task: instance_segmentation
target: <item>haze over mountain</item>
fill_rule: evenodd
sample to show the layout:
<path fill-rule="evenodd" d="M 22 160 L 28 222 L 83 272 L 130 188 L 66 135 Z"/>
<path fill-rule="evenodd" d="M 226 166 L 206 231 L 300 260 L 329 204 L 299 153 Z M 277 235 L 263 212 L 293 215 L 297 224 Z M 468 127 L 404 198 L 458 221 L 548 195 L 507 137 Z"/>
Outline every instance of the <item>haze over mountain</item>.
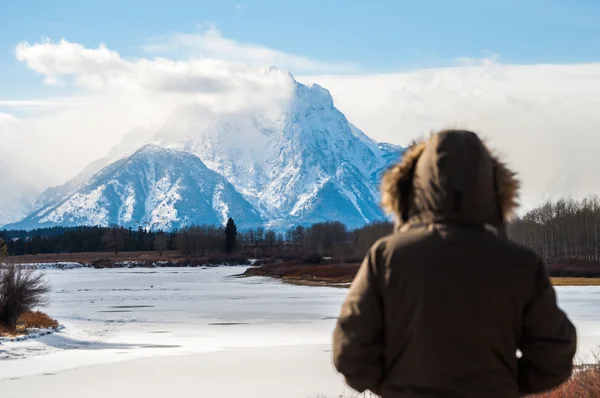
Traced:
<path fill-rule="evenodd" d="M 316 84 L 309 87 L 295 81 L 292 76 L 273 67 L 269 72 L 277 79 L 289 79 L 291 93 L 275 102 L 249 109 L 215 112 L 204 104 L 191 101 L 175 109 L 164 125 L 154 131 L 134 130 L 104 158 L 91 163 L 84 171 L 64 185 L 46 190 L 38 200 L 34 210 L 23 220 L 5 227 L 27 229 L 56 225 L 108 225 L 114 223 L 130 227 L 147 226 L 156 229 L 170 229 L 192 224 L 223 224 L 231 215 L 243 226 L 263 225 L 275 228 L 285 228 L 292 225 L 338 220 L 353 228 L 383 218 L 379 205 L 378 180 L 381 173 L 390 163 L 398 160 L 403 148 L 389 144 L 377 143 L 356 127 L 334 106 L 333 99 L 327 90 Z"/>
<path fill-rule="evenodd" d="M 27 182 L 26 178 L 11 167 L 4 159 L 0 159 L 0 192 L 0 225 L 23 218 L 34 208 L 36 198 L 39 194 L 37 188 Z"/>

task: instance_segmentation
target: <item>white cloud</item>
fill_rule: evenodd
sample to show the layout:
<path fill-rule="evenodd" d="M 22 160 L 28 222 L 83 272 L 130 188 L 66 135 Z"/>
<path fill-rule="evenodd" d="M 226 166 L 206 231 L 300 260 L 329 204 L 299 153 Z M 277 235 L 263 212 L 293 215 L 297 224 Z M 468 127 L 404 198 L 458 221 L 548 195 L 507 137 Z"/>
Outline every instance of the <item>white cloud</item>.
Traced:
<path fill-rule="evenodd" d="M 60 82 L 64 85 L 83 89 L 86 95 L 75 98 L 18 100 L 0 100 L 0 109 L 28 109 L 30 114 L 20 119 L 6 114 L 0 115 L 0 138 L 9 143 L 4 150 L 22 154 L 23 163 L 39 163 L 44 171 L 53 170 L 37 179 L 48 184 L 60 184 L 94 160 L 105 155 L 125 134 L 137 127 L 149 129 L 160 127 L 176 107 L 188 102 L 200 103 L 213 112 L 251 111 L 256 107 L 273 107 L 289 98 L 293 87 L 293 79 L 287 72 L 274 68 L 258 68 L 211 59 L 175 61 L 163 58 L 126 60 L 119 54 L 102 45 L 96 48 L 89 48 L 64 40 L 53 42 L 46 40 L 37 44 L 22 43 L 17 46 L 15 53 L 18 59 L 34 71 L 42 75 L 47 85 Z"/>
<path fill-rule="evenodd" d="M 317 82 L 330 90 L 338 107 L 359 127 L 378 140 L 407 144 L 413 139 L 438 129 L 450 126 L 470 128 L 480 133 L 505 156 L 523 178 L 523 206 L 534 206 L 544 199 L 570 195 L 581 197 L 592 193 L 600 194 L 600 157 L 596 154 L 600 146 L 600 111 L 600 64 L 568 65 L 536 65 L 532 66 L 502 65 L 488 60 L 476 66 L 435 69 L 383 75 L 329 76 L 302 78 L 305 82 Z"/>
<path fill-rule="evenodd" d="M 86 70 L 88 74 L 112 74 L 127 68 L 125 63 L 116 52 L 108 49 L 103 43 L 96 49 L 88 49 L 79 44 L 68 42 L 62 39 L 58 45 L 46 40 L 44 42 L 33 45 L 25 42 L 18 44 L 15 51 L 16 58 L 22 62 L 26 62 L 30 68 L 44 75 L 48 84 L 57 84 L 61 82 L 59 77 L 75 74 L 82 70 Z"/>
<path fill-rule="evenodd" d="M 461 66 L 381 75 L 323 75 L 301 77 L 302 82 L 317 82 L 331 91 L 336 104 L 353 123 L 378 140 L 407 145 L 415 137 L 448 126 L 468 127 L 482 133 L 501 151 L 521 174 L 524 184 L 524 205 L 531 206 L 546 198 L 564 195 L 584 196 L 590 193 L 600 193 L 600 157 L 596 153 L 600 147 L 600 111 L 600 64 L 519 66 L 499 64 L 496 55 L 483 60 L 461 59 Z M 0 112 L 0 137 L 7 151 L 20 154 L 22 164 L 39 164 L 44 172 L 36 181 L 37 185 L 62 183 L 92 161 L 104 155 L 129 132 L 138 127 L 150 131 L 163 124 L 177 106 L 188 102 L 201 103 L 213 112 L 251 112 L 255 106 L 262 109 L 281 106 L 288 99 L 294 83 L 288 74 L 277 69 L 254 67 L 230 61 L 240 59 L 251 64 L 275 63 L 280 56 L 284 63 L 308 62 L 308 71 L 320 70 L 310 61 L 300 56 L 301 62 L 275 50 L 244 45 L 222 37 L 218 31 L 209 29 L 204 34 L 173 37 L 152 50 L 163 51 L 198 46 L 204 49 L 204 57 L 180 62 L 165 58 L 128 59 L 104 46 L 89 48 L 68 41 L 19 44 L 16 51 L 17 58 L 51 84 L 56 82 L 86 90 L 86 96 L 57 100 L 1 101 L 1 108 L 32 108 L 33 115 L 21 119 Z"/>
<path fill-rule="evenodd" d="M 53 98 L 34 100 L 0 100 L 0 109 L 4 108 L 19 109 L 29 109 L 71 107 L 77 106 L 81 100 L 85 100 L 85 98 L 68 97 L 66 98 Z M 0 117 L 2 116 L 0 113 Z"/>
<path fill-rule="evenodd" d="M 181 33 L 171 34 L 154 40 L 154 42 L 143 47 L 147 52 L 153 54 L 185 54 L 190 57 L 196 58 L 200 57 L 223 60 L 238 63 L 243 63 L 256 66 L 274 66 L 291 71 L 293 73 L 328 73 L 351 72 L 358 70 L 354 64 L 343 62 L 325 62 L 314 60 L 303 56 L 288 53 L 253 44 L 241 43 L 235 40 L 224 37 L 215 26 L 210 24 L 201 33 Z"/>
<path fill-rule="evenodd" d="M 110 50 L 103 45 L 95 49 L 88 49 L 79 44 L 62 40 L 57 43 L 47 41 L 36 44 L 22 43 L 17 46 L 16 53 L 17 58 L 31 69 L 43 75 L 48 84 L 60 82 L 85 88 L 98 93 L 117 93 L 121 95 L 139 95 L 158 94 L 178 98 L 190 96 L 199 100 L 206 98 L 213 106 L 217 97 L 227 98 L 222 103 L 230 104 L 235 94 L 242 95 L 250 91 L 259 98 L 266 89 L 268 95 L 262 96 L 278 98 L 277 92 L 284 86 L 289 86 L 291 81 L 290 74 L 279 69 L 270 67 L 256 68 L 226 61 L 211 59 L 203 59 L 184 61 L 175 61 L 164 58 L 125 60 L 117 52 Z"/>

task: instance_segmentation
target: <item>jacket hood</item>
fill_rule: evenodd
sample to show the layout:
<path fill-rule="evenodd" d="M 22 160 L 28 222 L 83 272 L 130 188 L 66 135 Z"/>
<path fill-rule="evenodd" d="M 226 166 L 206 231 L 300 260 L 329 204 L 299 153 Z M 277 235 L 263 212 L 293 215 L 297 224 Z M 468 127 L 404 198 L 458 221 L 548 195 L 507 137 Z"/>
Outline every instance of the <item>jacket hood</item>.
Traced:
<path fill-rule="evenodd" d="M 474 225 L 490 225 L 504 230 L 505 223 L 511 218 L 516 207 L 519 185 L 516 175 L 498 157 L 493 154 L 474 132 L 463 130 L 445 130 L 432 135 L 428 140 L 415 143 L 405 151 L 399 163 L 393 166 L 383 175 L 381 184 L 382 206 L 388 214 L 394 214 L 398 225 L 415 222 L 444 222 Z"/>

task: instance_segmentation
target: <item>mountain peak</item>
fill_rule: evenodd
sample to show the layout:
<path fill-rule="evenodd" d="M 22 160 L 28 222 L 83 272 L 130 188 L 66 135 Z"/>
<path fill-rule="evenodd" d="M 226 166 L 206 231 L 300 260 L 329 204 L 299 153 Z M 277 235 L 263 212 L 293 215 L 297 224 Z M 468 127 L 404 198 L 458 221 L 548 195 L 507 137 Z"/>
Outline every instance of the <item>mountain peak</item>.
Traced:
<path fill-rule="evenodd" d="M 293 75 L 288 71 L 277 67 L 273 65 L 268 65 L 270 66 L 265 66 L 261 68 L 260 69 L 261 72 L 265 74 L 272 75 L 282 75 L 287 77 L 294 81 L 296 81 Z"/>
<path fill-rule="evenodd" d="M 135 154 L 137 153 L 142 154 L 149 153 L 147 154 L 160 153 L 166 153 L 173 152 L 172 150 L 165 148 L 162 147 L 162 146 L 151 143 L 145 145 L 133 153 Z"/>
<path fill-rule="evenodd" d="M 136 154 L 143 154 L 150 153 L 148 154 L 154 153 L 163 152 L 167 150 L 157 145 L 152 143 L 148 143 L 133 153 Z"/>
<path fill-rule="evenodd" d="M 333 109 L 334 107 L 333 99 L 329 91 L 318 84 L 314 83 L 309 87 L 303 84 L 296 82 L 296 96 L 299 102 L 308 107 L 328 109 Z"/>

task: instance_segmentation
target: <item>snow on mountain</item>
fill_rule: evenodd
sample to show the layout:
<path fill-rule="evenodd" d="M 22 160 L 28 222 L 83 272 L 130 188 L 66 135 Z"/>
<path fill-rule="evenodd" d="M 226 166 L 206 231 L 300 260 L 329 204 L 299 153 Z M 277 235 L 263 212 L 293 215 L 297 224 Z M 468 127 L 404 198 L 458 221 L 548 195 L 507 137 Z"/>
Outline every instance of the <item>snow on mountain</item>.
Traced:
<path fill-rule="evenodd" d="M 67 194 L 53 201 L 43 208 L 33 212 L 20 222 L 8 225 L 8 229 L 28 229 L 55 226 L 97 225 L 106 226 L 114 224 L 135 228 L 145 228 L 169 230 L 192 224 L 224 224 L 228 217 L 233 217 L 243 226 L 258 226 L 263 221 L 255 209 L 223 177 L 206 167 L 198 157 L 192 154 L 160 148 L 154 145 L 147 145 L 130 156 L 109 165 Z"/>
<path fill-rule="evenodd" d="M 138 211 L 140 190 L 134 181 L 128 185 L 124 175 L 119 180 L 118 189 L 106 181 L 101 184 L 92 183 L 99 178 L 88 179 L 91 175 L 115 160 L 129 156 L 136 149 L 148 143 L 197 156 L 206 167 L 224 178 L 219 187 L 228 183 L 255 209 L 268 227 L 283 228 L 293 225 L 338 220 L 354 228 L 384 217 L 380 209 L 378 185 L 381 173 L 401 156 L 402 148 L 389 144 L 376 142 L 355 126 L 336 108 L 328 90 L 316 84 L 309 87 L 295 81 L 291 75 L 287 74 L 290 91 L 277 96 L 277 101 L 253 103 L 241 108 L 216 110 L 205 104 L 195 102 L 179 106 L 163 126 L 153 131 L 134 130 L 104 158 L 96 161 L 79 175 L 62 186 L 46 190 L 36 204 L 36 213 L 22 221 L 27 225 L 46 223 L 75 225 L 79 222 L 120 223 L 126 225 L 152 220 L 157 225 L 182 225 L 189 219 L 197 219 L 191 206 L 175 209 L 170 203 L 194 202 L 194 197 L 175 184 L 174 176 L 164 181 L 157 179 L 154 184 L 164 197 L 160 200 L 145 200 L 145 216 Z M 219 199 L 213 208 L 225 213 L 234 209 L 227 200 Z M 238 219 L 249 224 L 255 223 L 257 215 L 247 220 Z M 207 223 L 223 218 L 206 217 L 202 222 Z M 281 79 L 281 70 L 269 71 Z M 116 167 L 119 161 L 106 168 Z"/>
<path fill-rule="evenodd" d="M 380 172 L 400 156 L 401 148 L 388 144 L 380 145 L 350 123 L 335 106 L 329 92 L 315 83 L 310 87 L 294 82 L 294 91 L 289 100 L 276 108 L 230 114 L 216 114 L 199 105 L 190 105 L 180 108 L 163 127 L 153 135 L 152 141 L 162 146 L 187 151 L 198 155 L 208 167 L 221 174 L 258 209 L 270 225 L 308 224 L 328 220 L 340 220 L 353 227 L 383 218 L 378 205 L 379 196 L 377 185 Z"/>

